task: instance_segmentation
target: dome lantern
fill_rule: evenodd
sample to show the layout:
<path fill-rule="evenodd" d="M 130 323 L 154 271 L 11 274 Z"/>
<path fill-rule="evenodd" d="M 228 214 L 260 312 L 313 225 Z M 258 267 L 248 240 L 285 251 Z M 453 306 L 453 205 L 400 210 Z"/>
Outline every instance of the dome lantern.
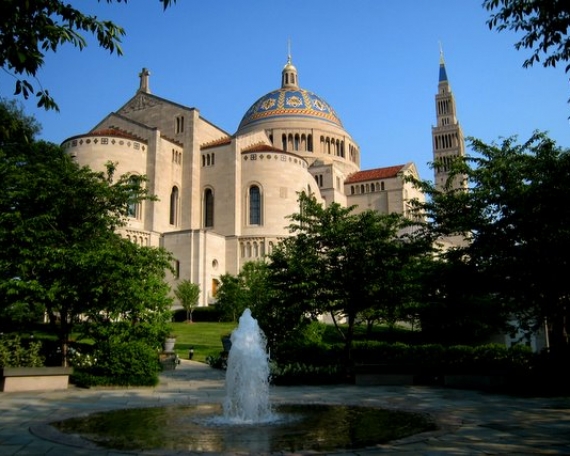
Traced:
<path fill-rule="evenodd" d="M 287 62 L 284 67 L 282 71 L 282 83 L 281 88 L 291 88 L 295 89 L 299 87 L 298 82 L 298 76 L 296 67 L 292 64 L 291 59 L 291 55 L 289 55 Z"/>

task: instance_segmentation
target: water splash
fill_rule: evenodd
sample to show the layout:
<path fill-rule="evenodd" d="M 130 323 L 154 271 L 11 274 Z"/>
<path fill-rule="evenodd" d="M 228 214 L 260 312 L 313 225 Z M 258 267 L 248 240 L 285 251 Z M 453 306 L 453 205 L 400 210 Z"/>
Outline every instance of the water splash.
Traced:
<path fill-rule="evenodd" d="M 250 309 L 246 309 L 240 318 L 238 327 L 234 330 L 231 336 L 232 347 L 229 353 L 226 374 L 226 397 L 223 405 L 224 419 L 233 424 L 252 424 L 272 422 L 275 418 L 273 415 L 269 399 L 269 378 L 270 374 L 269 359 L 266 349 L 267 342 L 264 334 L 258 325 L 257 320 L 252 317 Z"/>

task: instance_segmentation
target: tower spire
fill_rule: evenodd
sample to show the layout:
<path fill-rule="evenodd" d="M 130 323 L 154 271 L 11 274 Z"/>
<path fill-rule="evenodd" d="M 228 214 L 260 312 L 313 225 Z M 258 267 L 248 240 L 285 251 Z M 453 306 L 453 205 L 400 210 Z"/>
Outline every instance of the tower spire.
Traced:
<path fill-rule="evenodd" d="M 464 179 L 460 176 L 456 176 L 455 180 L 451 183 L 447 183 L 448 180 L 451 162 L 455 159 L 465 156 L 465 144 L 462 129 L 457 119 L 456 114 L 455 98 L 453 94 L 447 77 L 443 55 L 443 51 L 440 42 L 439 76 L 438 91 L 435 97 L 437 125 L 432 127 L 433 161 L 439 165 L 434 168 L 434 183 L 439 190 L 446 188 L 447 184 L 451 184 L 451 188 L 456 189 L 465 187 Z"/>
<path fill-rule="evenodd" d="M 439 81 L 440 83 L 448 81 L 446 71 L 444 58 L 443 49 L 441 42 L 439 42 L 440 51 L 439 68 Z"/>

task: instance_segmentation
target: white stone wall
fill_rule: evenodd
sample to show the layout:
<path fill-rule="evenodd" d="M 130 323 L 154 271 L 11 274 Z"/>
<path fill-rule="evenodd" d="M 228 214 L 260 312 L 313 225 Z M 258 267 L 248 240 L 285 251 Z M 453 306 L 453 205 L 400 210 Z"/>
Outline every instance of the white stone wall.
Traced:
<path fill-rule="evenodd" d="M 145 92 L 139 92 L 116 112 L 108 115 L 87 134 L 68 139 L 64 145 L 80 164 L 89 166 L 95 170 L 102 170 L 108 161 L 117 162 L 117 174 L 133 173 L 148 176 L 148 191 L 159 198 L 154 202 L 143 202 L 139 219 L 129 219 L 129 225 L 121 229 L 122 235 L 141 245 L 162 246 L 174 255 L 179 274 L 168 279 L 173 288 L 180 280 L 188 279 L 201 286 L 200 306 L 215 302 L 215 284 L 223 273 L 237 274 L 245 262 L 263 259 L 280 241 L 288 236 L 289 215 L 298 212 L 298 192 L 312 192 L 320 203 L 329 204 L 334 201 L 344 205 L 358 204 L 359 210 L 372 209 L 385 213 L 405 211 L 405 202 L 416 194 L 400 177 L 385 180 L 385 191 L 350 195 L 350 186 L 343 185 L 346 178 L 360 169 L 360 152 L 358 146 L 342 127 L 317 118 L 275 117 L 250 125 L 232 136 L 200 116 L 198 109 L 185 107 Z M 251 224 L 249 217 L 249 190 L 253 184 L 261 190 L 261 224 Z M 209 188 L 214 194 L 214 226 L 205 226 L 204 193 Z M 287 142 L 286 150 L 282 150 L 282 134 L 312 135 L 312 150 L 308 150 L 308 143 Z M 174 186 L 179 190 L 176 223 L 170 221 L 170 197 Z M 119 133 L 115 136 L 98 135 L 94 132 L 112 129 Z M 343 142 L 343 153 L 335 144 Z M 327 147 L 326 141 L 334 142 L 335 146 Z M 415 172 L 415 168 L 408 167 L 406 172 Z"/>

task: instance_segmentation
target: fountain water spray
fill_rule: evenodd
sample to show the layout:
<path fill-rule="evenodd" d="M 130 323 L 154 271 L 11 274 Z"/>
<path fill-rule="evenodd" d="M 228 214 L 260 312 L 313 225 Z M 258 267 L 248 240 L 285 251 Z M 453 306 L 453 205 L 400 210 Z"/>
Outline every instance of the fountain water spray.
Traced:
<path fill-rule="evenodd" d="M 226 397 L 223 405 L 224 417 L 229 423 L 240 424 L 250 424 L 270 422 L 274 420 L 269 400 L 269 378 L 270 374 L 269 359 L 266 349 L 266 339 L 264 333 L 259 327 L 256 319 L 252 317 L 250 309 L 246 309 L 240 318 L 238 327 L 232 332 L 231 339 L 232 345 L 229 352 L 226 375 Z"/>
<path fill-rule="evenodd" d="M 194 406 L 160 407 L 117 410 L 72 418 L 54 424 L 68 434 L 62 443 L 81 434 L 79 447 L 90 440 L 110 449 L 139 451 L 148 449 L 154 454 L 178 454 L 214 452 L 218 454 L 315 454 L 322 451 L 346 454 L 353 449 L 364 448 L 409 436 L 420 430 L 436 430 L 433 423 L 418 415 L 412 424 L 407 420 L 401 421 L 403 412 L 361 407 L 308 404 L 277 404 L 274 413 L 269 401 L 269 363 L 264 335 L 248 308 L 240 318 L 238 327 L 232 334 L 226 376 L 226 397 L 223 404 L 203 404 Z M 50 441 L 55 437 L 50 427 L 43 437 Z M 36 435 L 42 432 L 41 425 L 32 431 Z"/>

